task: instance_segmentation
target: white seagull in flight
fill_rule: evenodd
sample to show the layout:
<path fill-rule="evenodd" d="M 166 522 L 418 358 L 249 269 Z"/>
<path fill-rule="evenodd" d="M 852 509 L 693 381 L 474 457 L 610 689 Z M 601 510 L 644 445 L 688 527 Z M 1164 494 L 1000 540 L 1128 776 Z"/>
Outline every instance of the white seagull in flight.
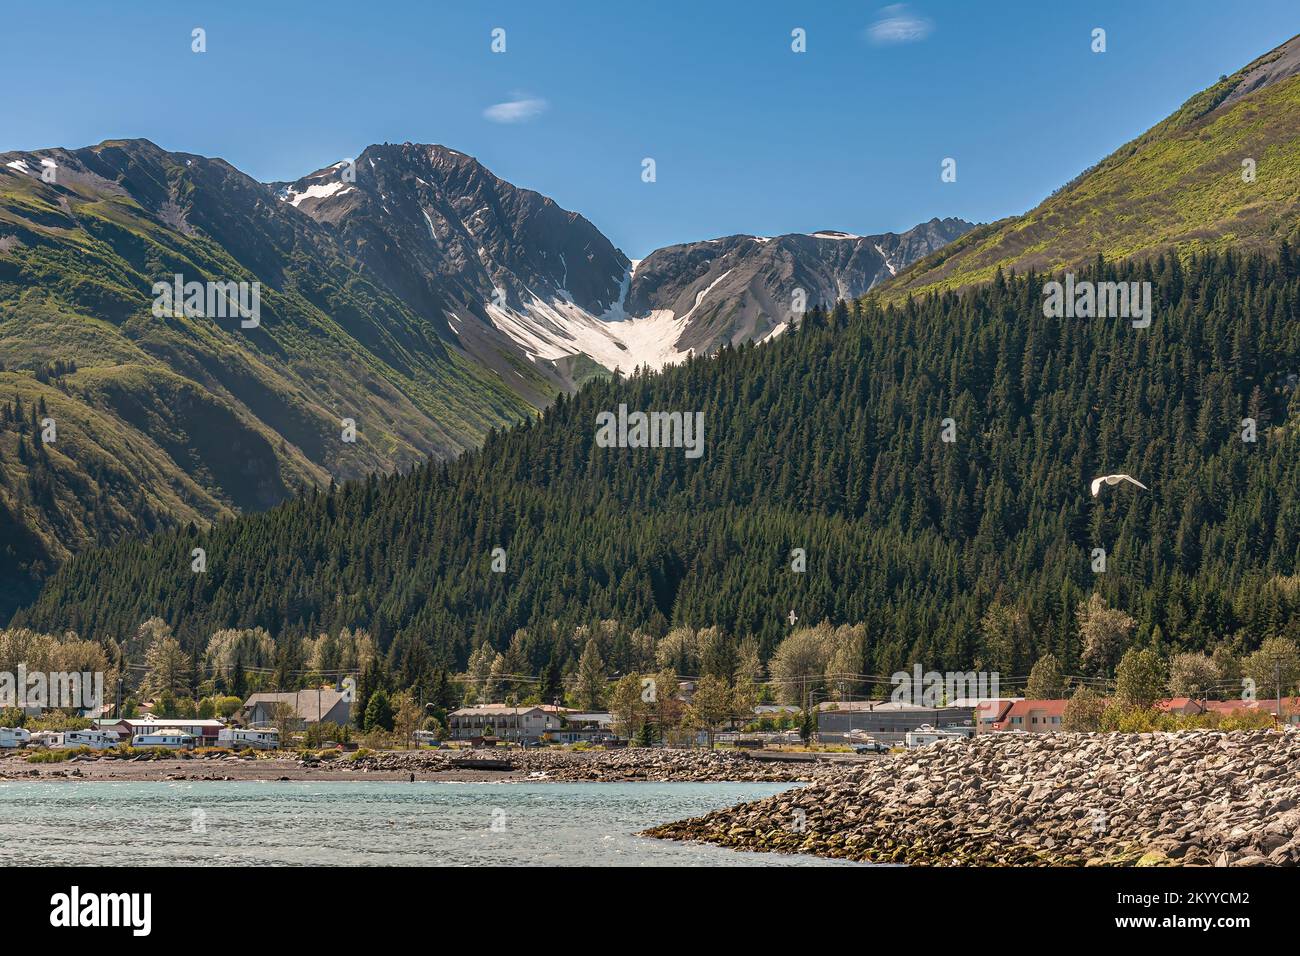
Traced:
<path fill-rule="evenodd" d="M 1098 477 L 1092 480 L 1091 485 L 1091 491 L 1094 498 L 1098 495 L 1103 484 L 1110 486 L 1116 485 L 1123 481 L 1129 482 L 1144 490 L 1149 490 L 1146 486 L 1132 477 L 1126 474 L 1115 474 Z"/>

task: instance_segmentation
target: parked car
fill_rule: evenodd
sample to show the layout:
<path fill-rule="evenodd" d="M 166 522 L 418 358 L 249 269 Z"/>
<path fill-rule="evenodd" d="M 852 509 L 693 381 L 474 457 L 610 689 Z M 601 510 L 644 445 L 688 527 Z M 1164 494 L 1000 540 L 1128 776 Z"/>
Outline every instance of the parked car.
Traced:
<path fill-rule="evenodd" d="M 852 748 L 855 753 L 887 753 L 890 747 L 878 741 L 874 737 L 862 730 L 854 728 L 845 735 L 845 742 Z"/>
<path fill-rule="evenodd" d="M 862 754 L 875 753 L 887 753 L 889 749 L 888 745 L 873 740 L 869 742 L 856 742 L 850 743 L 854 753 Z"/>

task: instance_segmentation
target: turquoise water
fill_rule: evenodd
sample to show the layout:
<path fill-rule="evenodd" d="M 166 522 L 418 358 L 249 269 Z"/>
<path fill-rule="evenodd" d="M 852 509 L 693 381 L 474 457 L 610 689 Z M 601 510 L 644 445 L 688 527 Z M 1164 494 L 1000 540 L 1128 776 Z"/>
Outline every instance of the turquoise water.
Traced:
<path fill-rule="evenodd" d="M 133 782 L 0 782 L 0 864 L 174 865 L 652 865 L 827 865 L 833 862 L 811 857 L 739 852 L 717 847 L 646 839 L 634 835 L 644 828 L 779 793 L 790 785 L 741 783 L 504 784 L 373 782 Z"/>

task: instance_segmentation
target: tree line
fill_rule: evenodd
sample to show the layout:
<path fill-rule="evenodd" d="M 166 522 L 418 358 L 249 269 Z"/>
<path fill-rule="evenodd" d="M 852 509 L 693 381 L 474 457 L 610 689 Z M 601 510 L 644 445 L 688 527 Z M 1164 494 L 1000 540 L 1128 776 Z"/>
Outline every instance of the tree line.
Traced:
<path fill-rule="evenodd" d="M 481 449 L 402 473 L 313 490 L 282 506 L 203 529 L 190 526 L 74 556 L 14 623 L 118 643 L 153 616 L 166 621 L 187 653 L 220 630 L 261 628 L 277 648 L 362 628 L 401 687 L 465 671 L 481 647 L 513 658 L 504 672 L 562 684 L 594 637 L 608 677 L 645 670 L 644 647 L 681 628 L 722 632 L 727 654 L 751 653 L 768 664 L 786 636 L 814 621 L 861 627 L 859 674 L 887 675 L 917 662 L 938 670 L 986 669 L 1023 677 L 1047 653 L 1071 673 L 1114 666 L 1130 645 L 1167 655 L 1225 647 L 1243 657 L 1270 638 L 1300 638 L 1294 577 L 1300 546 L 1300 442 L 1294 425 L 1300 368 L 1300 266 L 1285 244 L 1271 257 L 1224 252 L 1138 263 L 1095 262 L 1080 280 L 1152 282 L 1155 320 L 1146 330 L 1117 319 L 1059 319 L 1042 315 L 1043 275 L 999 276 L 985 287 L 882 307 L 861 302 L 810 311 L 796 329 L 761 347 L 728 348 L 659 372 L 591 382 L 531 422 L 490 435 Z M 594 441 L 596 416 L 623 403 L 631 409 L 704 412 L 705 454 L 690 460 L 677 449 L 601 448 Z M 1134 621 L 1118 647 L 1090 648 L 1075 613 L 1093 594 Z M 1113 472 L 1131 473 L 1151 489 L 1087 489 L 1091 477 Z M 205 573 L 190 570 L 197 546 L 208 555 Z"/>

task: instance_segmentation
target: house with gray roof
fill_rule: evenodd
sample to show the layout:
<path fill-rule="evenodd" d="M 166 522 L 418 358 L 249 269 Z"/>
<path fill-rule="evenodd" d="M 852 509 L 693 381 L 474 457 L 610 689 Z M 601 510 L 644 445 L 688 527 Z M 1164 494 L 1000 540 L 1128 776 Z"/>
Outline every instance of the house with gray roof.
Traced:
<path fill-rule="evenodd" d="M 305 726 L 320 723 L 332 723 L 343 725 L 351 723 L 351 703 L 342 692 L 330 689 L 309 689 L 293 692 L 254 693 L 244 704 L 243 717 L 251 725 L 261 725 L 282 722 L 281 707 L 287 704 L 292 710 L 288 717 L 291 726 L 295 723 Z"/>

